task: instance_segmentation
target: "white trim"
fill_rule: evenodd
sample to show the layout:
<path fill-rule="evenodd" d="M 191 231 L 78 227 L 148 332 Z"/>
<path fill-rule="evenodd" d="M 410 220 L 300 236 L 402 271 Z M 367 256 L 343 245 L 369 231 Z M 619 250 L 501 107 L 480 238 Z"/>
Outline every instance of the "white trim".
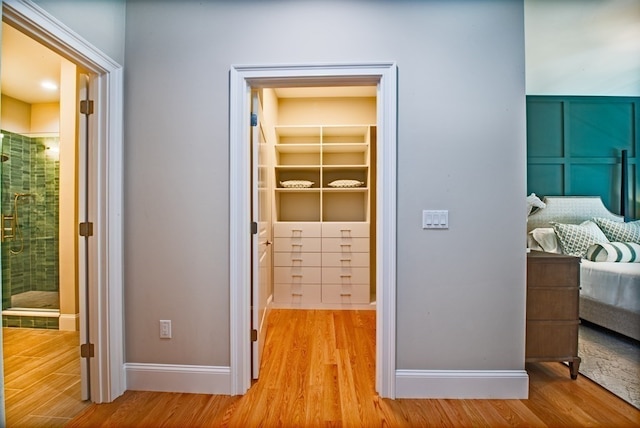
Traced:
<path fill-rule="evenodd" d="M 77 331 L 79 326 L 79 314 L 60 314 L 59 321 L 59 331 Z"/>
<path fill-rule="evenodd" d="M 156 364 L 136 363 L 125 363 L 127 389 L 134 390 L 172 392 L 206 394 L 217 394 L 230 395 L 230 367 L 187 365 Z"/>
<path fill-rule="evenodd" d="M 123 135 L 123 78 L 122 67 L 47 12 L 29 0 L 3 0 L 3 20 L 90 72 L 96 114 L 91 117 L 91 137 L 93 176 L 88 184 L 91 188 L 91 220 L 94 224 L 94 239 L 89 239 L 92 274 L 90 285 L 90 339 L 96 350 L 96 358 L 92 360 L 91 381 L 91 401 L 98 403 L 111 401 L 123 393 L 125 389 L 123 338 L 123 237 L 122 218 L 123 206 L 122 157 Z"/>
<path fill-rule="evenodd" d="M 523 370 L 396 370 L 396 398 L 445 399 L 528 399 L 529 381 L 527 372 Z"/>
<path fill-rule="evenodd" d="M 347 84 L 378 84 L 378 157 L 377 180 L 378 190 L 376 238 L 377 257 L 376 270 L 377 285 L 376 388 L 380 396 L 386 398 L 395 398 L 396 306 L 396 137 L 397 74 L 395 62 L 381 62 L 374 63 L 258 66 L 260 65 L 232 66 L 230 73 L 230 343 L 231 394 L 244 394 L 251 386 L 250 297 L 250 213 L 250 152 L 248 118 L 251 87 L 278 87 L 304 84 L 312 86 Z"/>

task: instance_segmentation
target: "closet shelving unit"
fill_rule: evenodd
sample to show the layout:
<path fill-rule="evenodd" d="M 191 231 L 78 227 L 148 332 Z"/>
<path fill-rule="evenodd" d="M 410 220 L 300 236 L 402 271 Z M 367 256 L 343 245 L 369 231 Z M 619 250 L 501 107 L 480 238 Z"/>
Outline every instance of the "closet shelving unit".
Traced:
<path fill-rule="evenodd" d="M 325 305 L 345 307 L 370 303 L 370 265 L 371 169 L 370 168 L 372 125 L 324 126 L 276 126 L 274 181 L 274 302 L 294 307 L 316 307 Z M 314 182 L 309 188 L 285 188 L 281 183 L 290 180 L 303 180 Z M 363 183 L 356 187 L 334 187 L 329 184 L 337 180 L 353 180 Z"/>

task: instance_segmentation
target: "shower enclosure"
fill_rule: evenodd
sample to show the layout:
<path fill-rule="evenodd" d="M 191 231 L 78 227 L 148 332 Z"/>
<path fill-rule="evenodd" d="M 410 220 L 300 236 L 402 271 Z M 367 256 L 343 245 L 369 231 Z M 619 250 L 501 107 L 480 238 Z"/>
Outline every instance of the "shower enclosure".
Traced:
<path fill-rule="evenodd" d="M 59 135 L 27 135 L 8 132 L 2 130 L 0 161 L 1 189 L 0 193 L 1 233 L 2 240 L 0 258 L 2 281 L 2 302 L 3 326 L 24 327 L 58 328 L 59 302 L 59 241 L 58 232 L 59 210 Z"/>

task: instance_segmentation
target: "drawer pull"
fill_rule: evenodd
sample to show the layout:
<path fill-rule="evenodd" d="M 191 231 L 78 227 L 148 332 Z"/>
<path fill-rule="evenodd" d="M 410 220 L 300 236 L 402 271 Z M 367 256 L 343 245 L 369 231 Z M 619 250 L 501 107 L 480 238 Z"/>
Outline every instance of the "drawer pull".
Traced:
<path fill-rule="evenodd" d="M 342 297 L 349 297 L 353 294 L 349 293 L 341 292 L 340 295 Z"/>
<path fill-rule="evenodd" d="M 301 237 L 302 235 L 302 229 L 292 229 L 292 237 Z"/>
<path fill-rule="evenodd" d="M 301 293 L 297 293 L 293 292 L 292 291 L 291 296 L 296 297 L 301 297 L 304 295 Z"/>
<path fill-rule="evenodd" d="M 349 243 L 341 243 L 340 246 L 343 247 L 351 247 L 351 244 Z"/>
<path fill-rule="evenodd" d="M 340 261 L 343 262 L 351 262 L 351 258 L 340 258 Z"/>
<path fill-rule="evenodd" d="M 304 275 L 300 274 L 291 274 L 292 277 L 300 277 L 300 278 Z"/>
<path fill-rule="evenodd" d="M 351 278 L 352 275 L 350 274 L 341 274 L 340 277 L 343 278 Z"/>
<path fill-rule="evenodd" d="M 302 262 L 303 260 L 302 258 L 294 257 L 293 257 L 290 259 L 294 262 Z"/>

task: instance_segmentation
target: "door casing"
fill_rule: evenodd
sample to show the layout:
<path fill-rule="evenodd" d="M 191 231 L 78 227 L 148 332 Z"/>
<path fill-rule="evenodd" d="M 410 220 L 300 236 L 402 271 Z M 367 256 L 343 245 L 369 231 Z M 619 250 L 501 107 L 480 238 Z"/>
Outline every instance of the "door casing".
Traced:
<path fill-rule="evenodd" d="M 377 250 L 376 271 L 376 390 L 382 398 L 395 398 L 396 312 L 396 192 L 397 172 L 396 168 L 397 150 L 397 68 L 394 62 L 291 65 L 235 65 L 230 69 L 230 195 L 235 195 L 230 200 L 230 357 L 231 395 L 244 394 L 251 385 L 251 307 L 250 303 L 251 283 L 251 177 L 250 170 L 251 148 L 249 131 L 250 99 L 252 88 L 306 86 L 377 85 L 377 116 L 378 120 L 377 159 L 376 246 Z"/>
<path fill-rule="evenodd" d="M 87 72 L 90 77 L 89 90 L 94 102 L 94 114 L 90 116 L 89 153 L 88 159 L 90 175 L 86 183 L 80 185 L 89 187 L 89 217 L 93 224 L 93 237 L 88 240 L 89 261 L 88 308 L 90 318 L 89 337 L 95 348 L 95 355 L 91 367 L 91 400 L 96 403 L 109 402 L 121 395 L 126 388 L 124 367 L 123 336 L 123 230 L 122 225 L 123 193 L 122 160 L 123 138 L 123 67 L 78 36 L 41 8 L 28 0 L 2 0 L 2 20 L 53 50 Z M 84 251 L 80 242 L 79 251 Z"/>

